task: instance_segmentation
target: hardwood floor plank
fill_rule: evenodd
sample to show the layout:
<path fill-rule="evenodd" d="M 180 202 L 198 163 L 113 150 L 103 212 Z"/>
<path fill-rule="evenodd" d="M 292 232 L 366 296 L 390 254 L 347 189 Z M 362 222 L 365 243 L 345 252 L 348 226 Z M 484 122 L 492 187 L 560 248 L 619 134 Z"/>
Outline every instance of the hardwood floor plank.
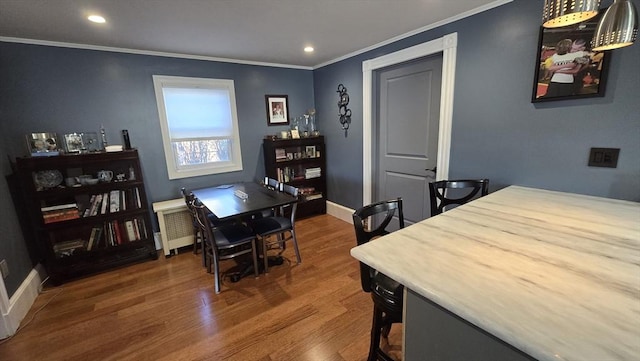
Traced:
<path fill-rule="evenodd" d="M 201 360 L 274 361 L 297 360 L 348 361 L 367 360 L 372 307 L 371 297 L 360 289 L 358 262 L 350 256 L 349 251 L 356 244 L 352 225 L 327 215 L 299 220 L 297 227 L 302 263 L 298 265 L 291 245 L 283 252 L 288 262 L 270 268 L 270 272 L 257 278 L 249 276 L 236 283 L 224 280 L 221 294 L 216 295 L 213 288 L 213 277 L 201 265 L 201 255 L 194 255 L 188 246 L 172 257 L 133 265 L 71 282 L 58 287 L 46 287 L 22 323 L 26 323 L 41 306 L 33 320 L 13 337 L 0 344 L 0 361 L 40 360 Z M 395 325 L 390 336 L 392 355 L 400 358 L 401 326 Z M 222 262 L 223 270 L 228 270 L 234 262 Z"/>

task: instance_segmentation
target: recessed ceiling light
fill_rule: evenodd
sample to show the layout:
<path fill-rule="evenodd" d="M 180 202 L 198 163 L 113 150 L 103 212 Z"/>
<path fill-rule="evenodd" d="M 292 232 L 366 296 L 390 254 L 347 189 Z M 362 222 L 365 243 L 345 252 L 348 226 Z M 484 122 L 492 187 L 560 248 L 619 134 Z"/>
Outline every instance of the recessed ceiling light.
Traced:
<path fill-rule="evenodd" d="M 105 23 L 106 21 L 104 17 L 97 15 L 90 15 L 89 17 L 88 15 L 88 20 L 89 20 L 95 23 Z"/>
<path fill-rule="evenodd" d="M 304 48 L 304 51 L 308 53 L 315 51 L 313 50 L 315 49 L 311 46 L 308 46 Z"/>

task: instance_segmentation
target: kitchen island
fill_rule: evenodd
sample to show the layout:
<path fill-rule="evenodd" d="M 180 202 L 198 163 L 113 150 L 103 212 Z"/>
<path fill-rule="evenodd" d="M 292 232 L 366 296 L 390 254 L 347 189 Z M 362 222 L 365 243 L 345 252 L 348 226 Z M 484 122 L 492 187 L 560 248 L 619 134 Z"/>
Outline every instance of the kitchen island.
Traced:
<path fill-rule="evenodd" d="M 515 186 L 511 186 L 353 249 L 351 255 L 406 286 L 404 325 L 404 361 L 431 359 L 438 360 L 464 359 L 483 360 L 640 360 L 640 203 Z"/>

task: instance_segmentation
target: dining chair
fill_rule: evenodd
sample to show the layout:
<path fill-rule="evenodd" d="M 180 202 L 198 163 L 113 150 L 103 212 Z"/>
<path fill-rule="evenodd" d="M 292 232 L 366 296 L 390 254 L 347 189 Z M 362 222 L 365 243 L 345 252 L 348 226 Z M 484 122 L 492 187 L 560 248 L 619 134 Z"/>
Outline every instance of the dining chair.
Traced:
<path fill-rule="evenodd" d="M 380 360 L 392 361 L 392 359 L 380 346 L 381 337 L 388 338 L 392 324 L 402 322 L 403 310 L 403 296 L 404 286 L 372 268 L 364 263 L 360 262 L 360 270 L 361 286 L 363 291 L 371 294 L 374 306 L 368 361 Z M 357 245 L 361 245 L 381 236 L 388 234 L 392 220 L 397 219 L 399 228 L 404 228 L 404 218 L 402 204 L 402 198 L 377 202 L 363 207 L 355 211 L 352 216 L 355 230 Z"/>
<path fill-rule="evenodd" d="M 279 257 L 286 248 L 286 241 L 292 240 L 298 264 L 302 263 L 295 229 L 295 223 L 297 207 L 297 200 L 295 203 L 281 207 L 274 215 L 253 220 L 249 225 L 262 243 L 262 251 L 265 273 L 268 273 L 268 258 L 267 253 L 269 249 L 279 248 Z M 283 183 L 282 188 L 284 192 L 297 198 L 299 193 L 298 188 Z"/>
<path fill-rule="evenodd" d="M 201 241 L 203 240 L 202 233 L 197 223 L 197 211 L 193 205 L 195 197 L 192 193 L 187 191 L 185 187 L 182 187 L 180 190 L 192 219 L 193 230 L 194 234 L 193 253 L 197 255 L 198 249 L 199 244 L 200 248 L 204 250 L 204 243 Z M 205 255 L 203 250 L 202 254 L 203 262 L 203 266 L 205 263 Z"/>
<path fill-rule="evenodd" d="M 453 208 L 448 206 L 458 206 L 466 203 L 476 198 L 482 197 L 488 194 L 489 179 L 477 179 L 473 180 L 444 180 L 429 183 L 430 195 L 431 216 L 435 216 Z"/>
<path fill-rule="evenodd" d="M 215 291 L 217 294 L 221 292 L 221 278 L 219 265 L 220 261 L 232 259 L 250 253 L 252 254 L 254 275 L 258 278 L 259 272 L 257 254 L 256 237 L 249 227 L 240 223 L 227 223 L 217 226 L 210 221 L 208 215 L 210 213 L 206 207 L 196 198 L 192 204 L 196 210 L 196 216 L 197 223 L 203 235 L 203 241 L 208 245 L 205 249 L 207 262 L 206 264 L 208 272 L 211 272 L 212 265 L 215 281 Z"/>

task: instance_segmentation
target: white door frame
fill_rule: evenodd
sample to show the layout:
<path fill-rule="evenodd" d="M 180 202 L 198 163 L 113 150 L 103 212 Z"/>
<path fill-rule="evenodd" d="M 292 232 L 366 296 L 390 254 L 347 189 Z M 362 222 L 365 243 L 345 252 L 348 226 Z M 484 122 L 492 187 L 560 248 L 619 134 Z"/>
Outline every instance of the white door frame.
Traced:
<path fill-rule="evenodd" d="M 441 52 L 443 53 L 443 63 L 438 146 L 436 180 L 448 179 L 451 138 L 451 128 L 452 122 L 457 42 L 457 33 L 451 33 L 440 38 L 363 62 L 362 66 L 363 76 L 363 205 L 372 203 L 373 195 L 373 175 L 372 161 L 374 157 L 372 148 L 373 134 L 372 116 L 373 94 L 373 85 L 372 81 L 373 71 L 379 69 L 418 58 Z"/>

